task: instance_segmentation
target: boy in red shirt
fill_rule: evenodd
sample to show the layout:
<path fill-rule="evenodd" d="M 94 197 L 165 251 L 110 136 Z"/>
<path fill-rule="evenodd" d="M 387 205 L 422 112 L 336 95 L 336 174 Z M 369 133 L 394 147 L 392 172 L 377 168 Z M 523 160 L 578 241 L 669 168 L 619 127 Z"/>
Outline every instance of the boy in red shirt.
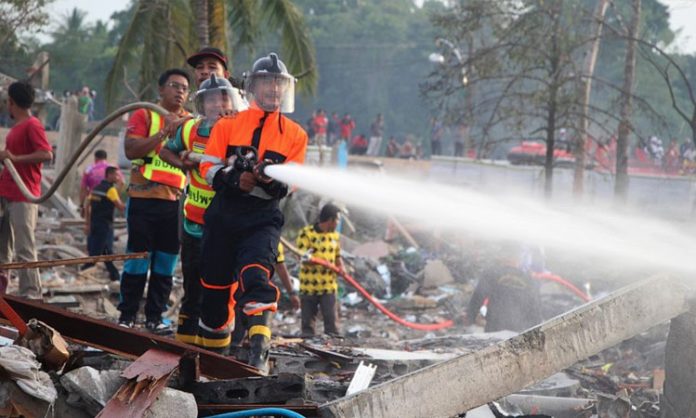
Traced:
<path fill-rule="evenodd" d="M 14 164 L 21 178 L 31 193 L 36 196 L 41 194 L 41 163 L 52 160 L 52 149 L 47 140 L 43 125 L 30 111 L 35 95 L 33 87 L 27 83 L 18 81 L 9 85 L 7 105 L 10 115 L 15 124 L 6 137 L 6 148 L 0 152 L 0 161 L 9 160 Z M 5 168 L 0 174 L 0 264 L 10 263 L 14 252 L 18 261 L 29 262 L 37 260 L 34 234 L 38 213 L 38 206 L 29 202 Z M 38 269 L 19 270 L 19 295 L 26 298 L 41 299 L 41 285 Z M 0 292 L 4 293 L 4 285 L 8 277 L 4 271 L 0 271 Z"/>

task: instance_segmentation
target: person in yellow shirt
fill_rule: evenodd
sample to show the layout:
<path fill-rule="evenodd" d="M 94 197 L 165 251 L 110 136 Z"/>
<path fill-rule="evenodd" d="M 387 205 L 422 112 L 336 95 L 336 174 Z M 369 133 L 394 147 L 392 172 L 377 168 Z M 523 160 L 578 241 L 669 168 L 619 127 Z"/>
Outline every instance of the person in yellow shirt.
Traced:
<path fill-rule="evenodd" d="M 306 261 L 301 266 L 299 275 L 300 287 L 302 337 L 311 337 L 315 335 L 315 327 L 316 317 L 320 308 L 324 321 L 324 333 L 331 335 L 338 335 L 336 300 L 338 287 L 336 273 L 329 269 Z M 342 270 L 343 266 L 340 251 L 340 235 L 337 229 L 340 219 L 340 207 L 330 203 L 324 206 L 321 210 L 318 222 L 312 225 L 307 225 L 300 231 L 296 243 L 297 247 L 307 255 L 325 260 L 335 265 Z"/>

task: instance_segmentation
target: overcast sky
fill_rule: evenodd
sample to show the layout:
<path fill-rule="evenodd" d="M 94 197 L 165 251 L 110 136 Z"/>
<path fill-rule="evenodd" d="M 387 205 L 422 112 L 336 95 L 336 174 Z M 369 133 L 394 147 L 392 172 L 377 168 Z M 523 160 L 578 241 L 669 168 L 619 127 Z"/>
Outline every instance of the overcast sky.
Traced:
<path fill-rule="evenodd" d="M 669 6 L 671 14 L 671 25 L 674 30 L 681 30 L 672 47 L 680 52 L 688 52 L 692 53 L 696 52 L 696 8 L 696 0 L 660 0 Z M 129 0 L 110 0 L 106 1 L 84 0 L 57 0 L 51 4 L 50 9 L 55 15 L 61 16 L 68 13 L 75 7 L 86 11 L 88 21 L 95 21 L 99 19 L 106 21 L 114 11 L 122 10 L 129 4 Z"/>

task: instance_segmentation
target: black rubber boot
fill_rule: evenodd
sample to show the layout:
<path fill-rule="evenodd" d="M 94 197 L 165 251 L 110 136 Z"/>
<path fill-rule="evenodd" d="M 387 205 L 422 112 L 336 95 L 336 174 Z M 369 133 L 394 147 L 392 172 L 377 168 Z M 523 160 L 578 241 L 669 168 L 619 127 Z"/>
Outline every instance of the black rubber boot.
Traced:
<path fill-rule="evenodd" d="M 265 311 L 261 313 L 247 317 L 247 321 L 249 326 L 248 333 L 250 347 L 249 352 L 249 360 L 248 364 L 258 369 L 264 375 L 268 375 L 269 369 L 268 361 L 270 344 L 271 332 L 270 327 L 273 313 L 269 311 Z"/>
<path fill-rule="evenodd" d="M 216 331 L 209 328 L 199 319 L 199 333 L 195 344 L 208 350 L 219 354 L 226 355 L 229 353 L 229 347 L 231 339 L 230 330 L 220 330 Z"/>
<path fill-rule="evenodd" d="M 178 317 L 178 321 L 175 340 L 190 344 L 199 344 L 199 329 L 198 325 L 199 319 L 197 316 L 192 316 L 182 313 L 180 313 Z"/>

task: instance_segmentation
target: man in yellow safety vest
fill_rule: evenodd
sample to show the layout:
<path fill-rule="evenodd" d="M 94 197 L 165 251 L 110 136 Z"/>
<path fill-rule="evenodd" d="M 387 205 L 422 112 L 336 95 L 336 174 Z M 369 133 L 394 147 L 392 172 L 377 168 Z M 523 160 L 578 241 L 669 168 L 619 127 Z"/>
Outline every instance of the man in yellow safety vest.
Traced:
<path fill-rule="evenodd" d="M 159 104 L 170 113 L 165 117 L 155 112 L 143 109 L 134 112 L 129 120 L 124 145 L 126 157 L 133 163 L 128 190 L 129 199 L 126 211 L 128 230 L 127 252 L 149 252 L 149 258 L 127 260 L 124 264 L 120 291 L 121 295 L 119 324 L 126 327 L 133 327 L 149 273 L 148 297 L 145 306 L 146 328 L 153 333 L 167 333 L 168 327 L 161 321 L 172 287 L 172 277 L 178 258 L 179 245 L 178 228 L 178 201 L 186 182 L 184 171 L 160 159 L 159 153 L 168 137 L 174 134 L 179 126 L 191 117 L 183 107 L 188 97 L 190 78 L 185 71 L 178 69 L 168 69 L 158 79 L 160 100 Z"/>

